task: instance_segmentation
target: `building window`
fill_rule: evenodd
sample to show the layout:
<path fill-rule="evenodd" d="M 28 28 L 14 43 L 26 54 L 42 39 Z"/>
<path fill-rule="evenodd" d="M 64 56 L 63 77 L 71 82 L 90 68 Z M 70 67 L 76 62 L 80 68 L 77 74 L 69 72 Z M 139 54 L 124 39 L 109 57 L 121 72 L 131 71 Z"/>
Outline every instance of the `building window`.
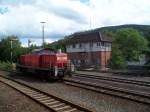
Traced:
<path fill-rule="evenodd" d="M 93 47 L 93 43 L 90 43 L 90 47 Z"/>
<path fill-rule="evenodd" d="M 71 46 L 74 48 L 76 48 L 76 45 L 74 44 Z"/>
<path fill-rule="evenodd" d="M 96 59 L 96 64 L 99 65 L 100 63 L 100 59 Z"/>
<path fill-rule="evenodd" d="M 105 45 L 103 41 L 101 44 L 103 47 Z"/>
<path fill-rule="evenodd" d="M 75 59 L 72 60 L 73 64 L 77 65 L 75 64 L 77 64 L 77 60 Z"/>
<path fill-rule="evenodd" d="M 105 42 L 105 47 L 108 47 L 109 45 L 109 44 Z"/>
<path fill-rule="evenodd" d="M 79 47 L 80 48 L 84 47 L 83 46 L 80 42 Z"/>
<path fill-rule="evenodd" d="M 101 43 L 99 42 L 97 42 L 97 46 L 101 46 Z"/>
<path fill-rule="evenodd" d="M 67 48 L 70 48 L 70 45 L 68 45 Z"/>
<path fill-rule="evenodd" d="M 80 62 L 82 61 L 78 60 L 78 64 L 82 63 Z"/>
<path fill-rule="evenodd" d="M 106 48 L 107 47 L 110 47 L 110 43 L 106 42 L 108 43 L 105 43 Z"/>

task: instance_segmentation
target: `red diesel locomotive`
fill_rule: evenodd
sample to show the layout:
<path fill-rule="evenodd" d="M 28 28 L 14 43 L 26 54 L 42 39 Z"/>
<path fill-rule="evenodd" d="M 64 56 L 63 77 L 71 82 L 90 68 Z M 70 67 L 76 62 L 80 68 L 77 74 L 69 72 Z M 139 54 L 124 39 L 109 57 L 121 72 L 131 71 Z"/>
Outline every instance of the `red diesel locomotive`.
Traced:
<path fill-rule="evenodd" d="M 62 78 L 66 75 L 70 74 L 71 70 L 72 70 L 71 67 L 70 61 L 69 61 L 66 53 L 62 53 L 61 51 L 57 52 L 53 50 L 48 48 L 46 48 L 42 49 L 34 50 L 34 51 L 30 53 L 25 55 L 21 55 L 19 61 L 19 63 L 17 65 L 17 69 L 22 72 L 29 72 L 41 74 L 45 75 L 51 78 Z"/>

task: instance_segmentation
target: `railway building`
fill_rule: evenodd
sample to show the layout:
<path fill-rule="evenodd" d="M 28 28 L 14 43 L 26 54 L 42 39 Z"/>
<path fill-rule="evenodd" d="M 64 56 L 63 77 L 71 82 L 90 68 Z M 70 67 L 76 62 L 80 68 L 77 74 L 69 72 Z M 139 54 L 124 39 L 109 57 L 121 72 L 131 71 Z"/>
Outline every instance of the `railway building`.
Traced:
<path fill-rule="evenodd" d="M 105 69 L 108 65 L 111 55 L 111 51 L 112 39 L 111 37 L 106 35 L 107 34 L 102 33 L 99 31 L 88 31 L 86 32 L 75 33 L 71 35 L 70 35 L 68 40 L 66 44 L 66 51 L 71 61 L 76 67 L 85 68 L 93 67 L 97 67 L 101 69 Z"/>

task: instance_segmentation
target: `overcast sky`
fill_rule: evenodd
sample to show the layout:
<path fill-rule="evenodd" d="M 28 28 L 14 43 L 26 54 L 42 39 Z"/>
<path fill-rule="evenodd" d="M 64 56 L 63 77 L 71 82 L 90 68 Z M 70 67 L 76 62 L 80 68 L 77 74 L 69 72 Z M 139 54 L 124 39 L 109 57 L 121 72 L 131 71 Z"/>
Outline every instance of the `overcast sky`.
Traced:
<path fill-rule="evenodd" d="M 26 46 L 27 44 L 27 40 L 30 39 L 34 42 L 33 43 L 41 44 L 41 21 L 46 21 L 45 28 L 45 32 L 46 42 L 51 42 L 59 39 L 66 35 L 70 34 L 74 32 L 92 29 L 99 27 L 114 25 L 127 24 L 143 24 L 150 25 L 150 0 L 0 0 L 0 35 L 9 35 L 13 34 L 19 36 L 23 45 Z"/>

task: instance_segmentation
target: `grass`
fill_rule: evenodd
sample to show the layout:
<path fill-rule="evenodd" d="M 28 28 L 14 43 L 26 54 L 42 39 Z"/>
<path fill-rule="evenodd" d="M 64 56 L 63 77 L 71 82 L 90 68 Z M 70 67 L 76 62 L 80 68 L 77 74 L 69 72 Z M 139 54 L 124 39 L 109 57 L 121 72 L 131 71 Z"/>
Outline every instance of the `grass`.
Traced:
<path fill-rule="evenodd" d="M 3 70 L 13 70 L 13 66 L 10 62 L 6 62 L 0 61 L 0 69 Z"/>

